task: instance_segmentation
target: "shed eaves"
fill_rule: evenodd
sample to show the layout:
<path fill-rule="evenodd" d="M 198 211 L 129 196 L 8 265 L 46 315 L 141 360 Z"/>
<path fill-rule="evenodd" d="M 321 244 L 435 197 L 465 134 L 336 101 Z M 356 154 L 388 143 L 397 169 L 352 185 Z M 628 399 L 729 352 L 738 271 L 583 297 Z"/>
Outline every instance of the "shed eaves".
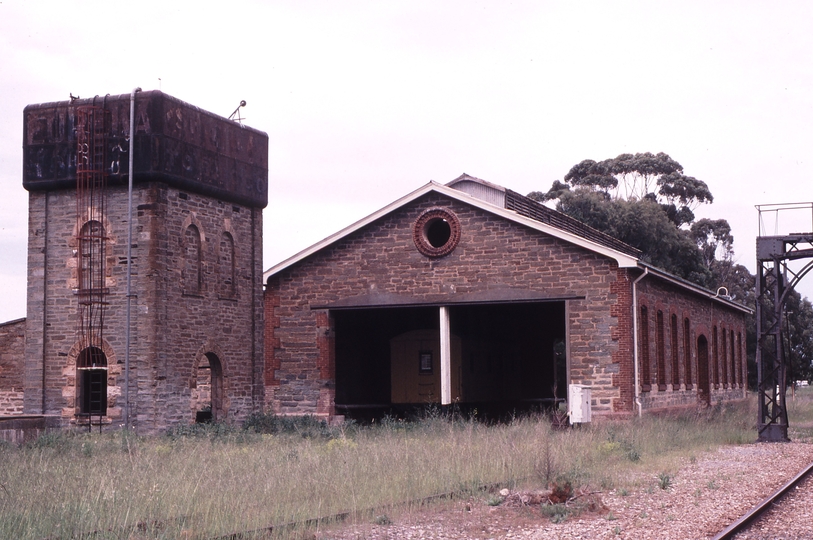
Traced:
<path fill-rule="evenodd" d="M 310 256 L 378 219 L 428 193 L 433 191 L 512 221 L 529 227 L 613 259 L 623 268 L 637 267 L 638 257 L 629 253 L 610 246 L 607 241 L 603 243 L 576 233 L 572 230 L 566 230 L 532 217 L 493 204 L 473 196 L 465 192 L 432 181 L 381 209 L 270 268 L 263 275 L 263 281 L 267 282 L 268 278 Z"/>

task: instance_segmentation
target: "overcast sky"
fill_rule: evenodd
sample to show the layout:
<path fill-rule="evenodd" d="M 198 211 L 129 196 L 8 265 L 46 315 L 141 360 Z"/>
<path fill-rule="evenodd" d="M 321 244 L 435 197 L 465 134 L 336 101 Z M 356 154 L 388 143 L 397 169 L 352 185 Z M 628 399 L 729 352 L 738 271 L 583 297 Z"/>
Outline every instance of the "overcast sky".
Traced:
<path fill-rule="evenodd" d="M 245 123 L 269 134 L 269 204 L 264 213 L 264 265 L 265 269 L 430 181 L 448 182 L 464 172 L 522 193 L 545 189 L 582 159 L 602 160 L 626 152 L 665 152 L 684 166 L 685 173 L 707 182 L 716 200 L 696 212 L 700 217 L 725 218 L 732 224 L 737 260 L 755 272 L 756 204 L 813 201 L 813 2 L 572 2 L 380 1 L 358 2 L 143 1 L 128 3 L 89 1 L 1 0 L 0 13 L 0 322 L 25 316 L 27 193 L 22 187 L 22 109 L 28 104 L 130 92 L 135 87 L 159 90 L 226 117 L 245 99 Z M 792 223 L 768 219 L 768 234 L 813 230 L 809 210 Z M 802 293 L 813 298 L 813 283 L 803 284 Z"/>

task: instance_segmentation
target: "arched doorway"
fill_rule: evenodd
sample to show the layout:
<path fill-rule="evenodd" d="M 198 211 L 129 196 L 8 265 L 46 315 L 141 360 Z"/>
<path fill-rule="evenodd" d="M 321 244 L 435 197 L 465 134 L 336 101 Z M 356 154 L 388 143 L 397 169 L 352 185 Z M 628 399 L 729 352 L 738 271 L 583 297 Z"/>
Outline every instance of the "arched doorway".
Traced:
<path fill-rule="evenodd" d="M 80 352 L 77 358 L 77 405 L 78 415 L 87 417 L 107 415 L 107 358 L 102 349 L 95 347 L 87 347 Z"/>
<path fill-rule="evenodd" d="M 196 423 L 215 422 L 223 419 L 223 388 L 222 365 L 217 355 L 210 352 L 202 356 L 197 370 L 196 377 L 195 419 Z"/>
<path fill-rule="evenodd" d="M 698 401 L 703 404 L 710 405 L 710 389 L 709 366 L 708 341 L 705 336 L 701 334 L 697 339 L 698 373 Z"/>

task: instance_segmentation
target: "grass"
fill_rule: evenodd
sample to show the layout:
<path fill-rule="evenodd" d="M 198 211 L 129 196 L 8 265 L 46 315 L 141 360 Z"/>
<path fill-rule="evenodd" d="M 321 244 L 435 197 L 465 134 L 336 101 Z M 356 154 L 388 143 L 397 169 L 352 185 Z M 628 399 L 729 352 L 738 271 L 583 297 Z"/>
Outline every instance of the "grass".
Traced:
<path fill-rule="evenodd" d="M 788 389 L 786 397 L 788 406 L 789 437 L 791 440 L 800 441 L 813 442 L 813 386 L 796 388 L 795 393 Z"/>
<path fill-rule="evenodd" d="M 146 438 L 123 434 L 60 433 L 48 435 L 25 447 L 0 446 L 0 538 L 83 538 L 95 532 L 94 538 L 208 538 L 343 513 L 367 512 L 365 520 L 390 520 L 396 505 L 447 492 L 477 493 L 483 485 L 544 487 L 552 483 L 630 490 L 660 474 L 669 477 L 681 462 L 720 445 L 754 442 L 754 402 L 734 406 L 716 407 L 704 413 L 617 421 L 600 420 L 580 429 L 553 431 L 545 418 L 521 418 L 507 424 L 487 425 L 474 421 L 433 416 L 416 422 L 386 421 L 371 427 L 330 428 L 312 419 L 254 418 L 245 429 L 220 425 L 183 427 L 165 436 Z M 244 538 L 265 536 L 248 532 Z"/>

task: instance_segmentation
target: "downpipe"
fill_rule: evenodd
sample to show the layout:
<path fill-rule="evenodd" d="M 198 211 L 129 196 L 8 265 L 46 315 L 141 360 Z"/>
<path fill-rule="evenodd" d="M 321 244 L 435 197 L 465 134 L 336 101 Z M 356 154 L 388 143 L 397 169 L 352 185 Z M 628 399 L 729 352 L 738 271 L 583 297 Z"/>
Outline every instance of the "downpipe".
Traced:
<path fill-rule="evenodd" d="M 637 284 L 648 275 L 649 272 L 646 266 L 643 274 L 634 280 L 632 285 L 633 323 L 633 342 L 634 349 L 633 353 L 634 363 L 634 384 L 635 402 L 638 412 L 638 417 L 642 417 L 642 408 L 639 375 L 639 354 L 638 337 L 639 333 L 638 328 L 638 313 Z"/>

